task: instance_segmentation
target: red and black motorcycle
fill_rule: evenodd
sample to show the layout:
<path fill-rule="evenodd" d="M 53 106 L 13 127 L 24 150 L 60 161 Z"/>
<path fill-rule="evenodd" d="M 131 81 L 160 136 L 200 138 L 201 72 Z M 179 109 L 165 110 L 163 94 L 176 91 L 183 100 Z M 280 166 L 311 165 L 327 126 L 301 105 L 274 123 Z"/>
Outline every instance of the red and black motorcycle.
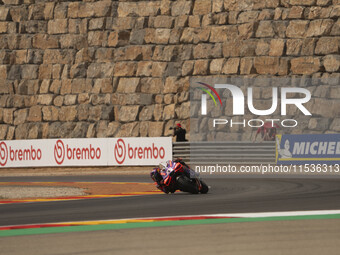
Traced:
<path fill-rule="evenodd" d="M 174 161 L 170 160 L 163 164 L 161 163 L 158 168 L 154 168 L 150 174 L 151 178 L 157 183 L 157 187 L 165 193 L 173 193 L 177 190 L 194 194 L 200 193 L 205 194 L 209 191 L 209 188 L 205 182 L 200 178 L 198 174 L 182 161 L 180 160 L 176 160 Z"/>

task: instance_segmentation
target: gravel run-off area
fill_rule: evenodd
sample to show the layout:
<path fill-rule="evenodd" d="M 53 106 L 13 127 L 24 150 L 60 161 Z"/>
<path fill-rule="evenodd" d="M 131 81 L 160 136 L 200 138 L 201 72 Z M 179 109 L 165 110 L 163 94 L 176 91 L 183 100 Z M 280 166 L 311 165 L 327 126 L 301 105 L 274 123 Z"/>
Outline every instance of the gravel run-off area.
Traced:
<path fill-rule="evenodd" d="M 75 184 L 65 185 L 65 183 L 42 184 L 35 185 L 23 183 L 18 185 L 12 184 L 10 185 L 6 184 L 0 188 L 0 199 L 46 198 L 91 195 L 113 194 L 123 192 L 147 191 L 155 189 L 153 183 L 149 186 L 123 185 L 95 184 L 92 185 L 88 184 L 79 185 Z M 44 176 L 73 176 L 96 175 L 131 175 L 140 174 L 149 176 L 150 171 L 152 170 L 152 166 L 148 167 L 70 167 L 56 168 L 52 167 L 32 168 L 14 168 L 0 169 L 0 177 Z"/>
<path fill-rule="evenodd" d="M 0 199 L 19 199 L 23 198 L 44 197 L 57 197 L 78 196 L 82 196 L 87 194 L 81 188 L 67 187 L 50 187 L 18 186 L 14 186 L 16 187 L 10 186 L 12 187 L 0 187 Z"/>

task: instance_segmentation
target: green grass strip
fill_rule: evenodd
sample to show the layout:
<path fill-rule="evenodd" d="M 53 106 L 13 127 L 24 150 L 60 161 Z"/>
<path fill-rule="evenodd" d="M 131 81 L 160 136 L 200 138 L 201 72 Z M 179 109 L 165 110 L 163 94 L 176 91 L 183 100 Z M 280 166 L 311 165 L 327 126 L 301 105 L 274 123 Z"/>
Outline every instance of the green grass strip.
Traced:
<path fill-rule="evenodd" d="M 0 237 L 43 234 L 77 232 L 90 231 L 107 230 L 140 228 L 153 227 L 179 226 L 188 225 L 216 224 L 225 223 L 252 222 L 275 221 L 297 220 L 336 219 L 340 219 L 340 214 L 330 214 L 328 215 L 313 215 L 291 216 L 260 217 L 254 218 L 225 218 L 213 219 L 191 220 L 160 221 L 150 222 L 138 222 L 118 224 L 109 224 L 87 225 L 77 226 L 55 227 L 37 228 L 25 229 L 3 230 L 0 231 Z"/>

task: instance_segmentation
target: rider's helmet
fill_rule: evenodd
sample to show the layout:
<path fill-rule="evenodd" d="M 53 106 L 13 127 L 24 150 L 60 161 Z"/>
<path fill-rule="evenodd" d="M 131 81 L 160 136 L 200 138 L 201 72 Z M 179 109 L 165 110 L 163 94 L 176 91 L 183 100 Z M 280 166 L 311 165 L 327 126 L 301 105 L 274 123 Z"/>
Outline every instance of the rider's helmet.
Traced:
<path fill-rule="evenodd" d="M 169 160 L 168 162 L 167 160 L 167 170 L 170 170 L 171 168 L 171 172 L 173 170 L 177 171 L 178 170 L 182 170 L 183 168 L 182 164 L 176 161 Z"/>
<path fill-rule="evenodd" d="M 168 168 L 172 168 L 175 164 L 172 160 L 168 160 L 166 163 L 166 167 Z"/>

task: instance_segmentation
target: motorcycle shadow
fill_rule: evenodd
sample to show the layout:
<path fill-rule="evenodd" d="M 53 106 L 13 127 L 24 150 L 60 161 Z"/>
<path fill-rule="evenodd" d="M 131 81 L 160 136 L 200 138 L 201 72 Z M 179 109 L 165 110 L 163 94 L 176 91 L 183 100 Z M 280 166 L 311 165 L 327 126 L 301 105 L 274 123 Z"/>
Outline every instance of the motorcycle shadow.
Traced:
<path fill-rule="evenodd" d="M 169 194 L 164 193 L 164 195 L 180 196 L 185 196 L 196 195 L 194 196 L 201 195 L 207 195 L 210 193 L 202 194 L 203 193 L 194 194 L 189 192 L 177 191 L 173 193 L 167 193 Z"/>

